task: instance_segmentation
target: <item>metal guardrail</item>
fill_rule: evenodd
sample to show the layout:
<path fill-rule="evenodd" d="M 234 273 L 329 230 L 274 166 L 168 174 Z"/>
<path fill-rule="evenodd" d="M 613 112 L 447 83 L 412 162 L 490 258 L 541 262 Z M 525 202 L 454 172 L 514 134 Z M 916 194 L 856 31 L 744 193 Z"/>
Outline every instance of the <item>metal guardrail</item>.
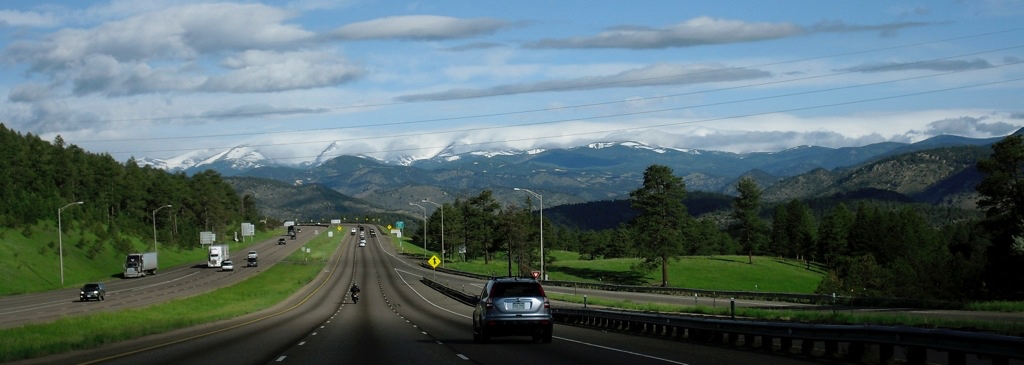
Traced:
<path fill-rule="evenodd" d="M 420 281 L 426 285 L 468 306 L 475 306 L 479 300 L 477 296 L 463 293 L 463 292 L 449 287 L 437 282 L 431 280 L 425 277 L 423 277 Z"/>
<path fill-rule="evenodd" d="M 907 364 L 927 364 L 928 349 L 947 353 L 948 364 L 966 364 L 966 355 L 971 354 L 990 359 L 992 364 L 1008 364 L 1010 359 L 1024 360 L 1024 337 L 1020 337 L 939 329 L 927 329 L 911 327 L 862 325 L 826 325 L 799 323 L 716 319 L 603 310 L 553 308 L 552 312 L 557 322 L 567 324 L 705 342 L 728 343 L 750 347 L 756 346 L 771 351 L 812 355 L 834 359 L 843 358 L 859 361 L 870 347 L 878 347 L 878 363 L 887 363 L 894 358 L 895 348 L 906 348 Z M 846 353 L 840 353 L 840 344 L 846 344 Z M 824 347 L 815 347 L 818 342 Z"/>
<path fill-rule="evenodd" d="M 554 286 L 612 291 L 662 294 L 681 296 L 696 296 L 710 298 L 729 298 L 751 300 L 827 305 L 834 305 L 844 307 L 916 308 L 947 309 L 957 309 L 962 308 L 962 303 L 944 301 L 897 298 L 884 298 L 836 296 L 821 294 L 783 293 L 773 292 L 745 291 L 712 290 L 672 287 L 625 285 L 587 282 L 547 280 L 542 282 L 546 286 Z M 485 280 L 490 278 L 490 276 L 442 268 L 435 268 L 440 272 Z M 420 263 L 423 268 L 432 269 L 427 263 Z"/>
<path fill-rule="evenodd" d="M 964 365 L 968 354 L 990 359 L 993 365 L 1009 364 L 1010 359 L 1024 360 L 1024 337 L 960 331 L 944 329 L 929 329 L 899 326 L 855 325 L 829 325 L 787 322 L 775 322 L 696 317 L 690 316 L 607 310 L 560 308 L 552 308 L 553 319 L 563 324 L 694 341 L 724 343 L 748 347 L 757 347 L 770 351 L 791 354 L 795 353 L 829 359 L 862 360 L 870 348 L 877 348 L 878 363 L 887 363 L 893 359 L 896 347 L 906 349 L 908 364 L 927 364 L 928 350 L 946 352 L 949 365 Z M 423 277 L 421 282 L 466 305 L 474 306 L 479 298 Z M 845 345 L 845 351 L 840 351 L 841 345 Z"/>

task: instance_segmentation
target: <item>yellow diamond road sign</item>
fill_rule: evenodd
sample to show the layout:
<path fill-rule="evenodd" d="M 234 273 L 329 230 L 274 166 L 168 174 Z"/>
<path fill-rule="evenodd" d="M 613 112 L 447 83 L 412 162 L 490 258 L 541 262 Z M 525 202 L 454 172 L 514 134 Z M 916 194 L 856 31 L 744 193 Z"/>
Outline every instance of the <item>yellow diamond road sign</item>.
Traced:
<path fill-rule="evenodd" d="M 429 264 L 434 268 L 435 268 L 440 265 L 441 261 L 436 255 L 433 255 L 428 261 Z"/>

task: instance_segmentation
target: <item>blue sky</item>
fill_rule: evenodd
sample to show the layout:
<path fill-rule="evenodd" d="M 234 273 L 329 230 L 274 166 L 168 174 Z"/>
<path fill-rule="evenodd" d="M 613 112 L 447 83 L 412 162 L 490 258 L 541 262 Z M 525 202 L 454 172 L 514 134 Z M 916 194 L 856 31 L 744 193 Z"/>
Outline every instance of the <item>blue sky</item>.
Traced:
<path fill-rule="evenodd" d="M 52 140 L 56 135 L 91 152 L 109 153 L 122 162 L 131 156 L 169 158 L 198 150 L 216 151 L 244 144 L 286 164 L 312 159 L 333 144 L 331 155 L 362 154 L 384 159 L 431 156 L 443 151 L 538 149 L 581 145 L 599 141 L 637 141 L 660 146 L 741 152 L 772 151 L 804 145 L 843 147 L 888 141 L 913 142 L 944 133 L 978 138 L 1008 135 L 1024 124 L 1024 0 L 966 1 L 677 1 L 336 1 L 328 0 L 211 2 L 205 1 L 4 1 L 0 6 L 0 93 L 0 122 L 14 130 Z"/>

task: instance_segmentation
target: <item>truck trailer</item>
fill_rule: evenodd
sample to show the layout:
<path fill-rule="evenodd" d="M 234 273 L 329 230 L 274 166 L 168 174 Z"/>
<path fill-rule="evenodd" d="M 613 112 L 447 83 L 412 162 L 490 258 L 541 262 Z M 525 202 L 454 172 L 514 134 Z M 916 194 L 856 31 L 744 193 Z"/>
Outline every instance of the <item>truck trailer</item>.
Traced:
<path fill-rule="evenodd" d="M 158 257 L 157 252 L 147 252 L 145 253 L 130 253 L 126 255 L 124 266 L 123 277 L 128 278 L 143 277 L 148 274 L 150 275 L 155 274 L 158 268 Z"/>
<path fill-rule="evenodd" d="M 229 245 L 211 245 L 209 248 L 208 263 L 208 267 L 213 268 L 219 268 L 222 266 L 222 262 L 229 259 Z"/>

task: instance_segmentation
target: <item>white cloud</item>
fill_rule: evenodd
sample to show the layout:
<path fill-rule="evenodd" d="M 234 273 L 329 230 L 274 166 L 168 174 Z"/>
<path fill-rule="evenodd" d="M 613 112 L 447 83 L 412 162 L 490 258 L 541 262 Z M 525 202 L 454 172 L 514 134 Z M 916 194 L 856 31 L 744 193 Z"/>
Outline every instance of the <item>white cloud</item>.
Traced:
<path fill-rule="evenodd" d="M 490 34 L 511 24 L 498 19 L 486 18 L 463 19 L 445 16 L 423 15 L 416 15 L 412 16 L 396 16 L 380 18 L 362 22 L 348 24 L 340 27 L 331 33 L 335 38 L 360 40 L 393 38 L 400 39 L 415 39 L 426 40 L 466 38 L 483 34 Z"/>
<path fill-rule="evenodd" d="M 293 48 L 312 38 L 313 34 L 296 26 L 282 23 L 295 15 L 282 10 L 256 4 L 238 4 L 223 3 L 190 5 L 171 8 L 156 12 L 141 14 L 124 20 L 112 21 L 90 29 L 63 29 L 40 41 L 22 41 L 12 44 L 8 50 L 8 55 L 16 60 L 31 63 L 34 71 L 55 72 L 80 65 L 79 61 L 91 55 L 106 55 L 118 61 L 148 61 L 165 59 L 180 60 L 194 59 L 205 53 L 251 49 L 282 49 Z"/>
<path fill-rule="evenodd" d="M 720 19 L 706 16 L 702 16 L 663 28 L 653 28 L 641 26 L 620 26 L 612 28 L 593 36 L 558 39 L 546 39 L 526 45 L 531 48 L 612 48 L 645 49 L 688 47 L 703 45 L 760 41 L 801 35 L 805 31 L 800 27 L 791 23 L 756 23 L 737 20 Z"/>
<path fill-rule="evenodd" d="M 356 78 L 363 74 L 363 69 L 350 64 L 342 58 L 329 53 L 312 51 L 276 52 L 251 50 L 226 59 L 222 64 L 233 70 L 227 74 L 211 78 L 201 89 L 209 91 L 238 92 L 268 92 L 334 86 Z"/>
<path fill-rule="evenodd" d="M 453 89 L 439 92 L 405 95 L 397 99 L 404 101 L 444 100 L 539 92 L 590 90 L 617 87 L 634 87 L 664 85 L 682 85 L 745 80 L 769 77 L 772 73 L 758 69 L 729 67 L 715 64 L 693 64 L 687 65 L 660 63 L 623 71 L 610 75 L 585 77 L 537 82 L 501 85 L 484 89 Z"/>
<path fill-rule="evenodd" d="M 0 27 L 51 27 L 58 24 L 58 20 L 56 16 L 50 13 L 26 12 L 7 10 L 0 10 Z"/>

